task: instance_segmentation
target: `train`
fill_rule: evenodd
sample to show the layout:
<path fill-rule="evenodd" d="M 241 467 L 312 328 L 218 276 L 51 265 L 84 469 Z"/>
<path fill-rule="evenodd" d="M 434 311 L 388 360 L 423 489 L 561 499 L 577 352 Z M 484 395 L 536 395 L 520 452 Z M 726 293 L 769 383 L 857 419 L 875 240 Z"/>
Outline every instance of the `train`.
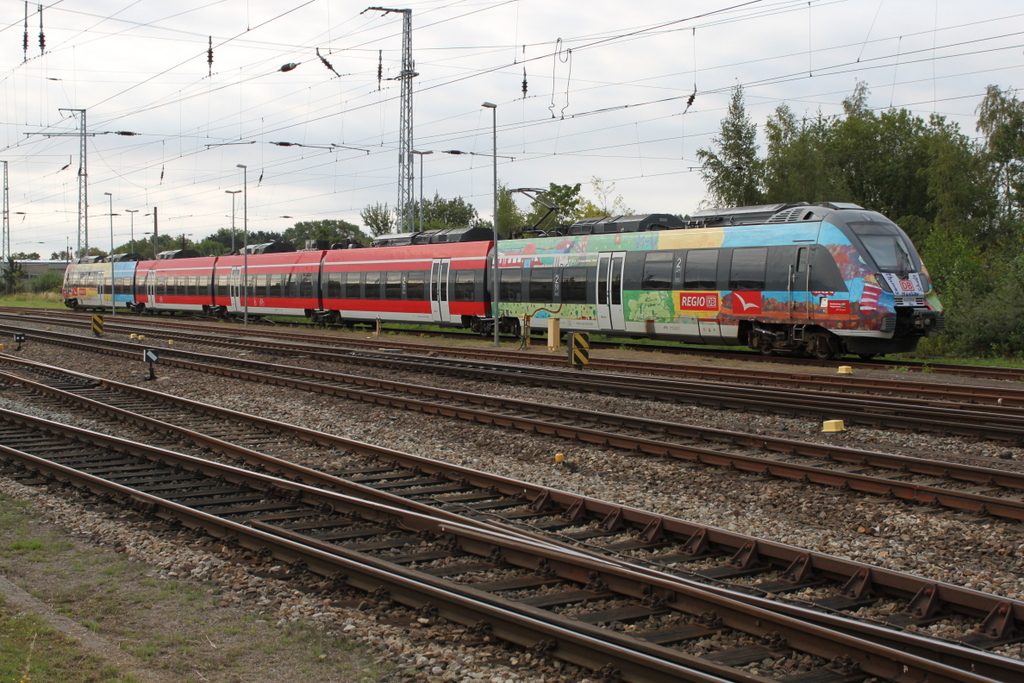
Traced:
<path fill-rule="evenodd" d="M 250 245 L 239 253 L 208 258 L 186 249 L 160 253 L 154 261 L 123 253 L 107 259 L 83 259 L 68 266 L 63 287 L 64 304 L 71 309 L 158 314 L 189 313 L 225 318 L 257 319 L 268 316 L 300 316 L 328 325 L 386 322 L 465 327 L 482 334 L 544 329 L 557 317 L 561 331 L 723 346 L 747 346 L 764 354 L 793 353 L 828 359 L 853 354 L 863 357 L 914 351 L 922 338 L 938 335 L 944 328 L 944 311 L 923 262 L 906 233 L 883 215 L 851 203 L 798 203 L 701 210 L 686 218 L 668 214 L 596 217 L 543 232 L 495 241 L 489 228 L 471 227 L 379 236 L 368 248 L 348 240 L 338 244 L 310 241 L 300 250 L 287 243 Z"/>

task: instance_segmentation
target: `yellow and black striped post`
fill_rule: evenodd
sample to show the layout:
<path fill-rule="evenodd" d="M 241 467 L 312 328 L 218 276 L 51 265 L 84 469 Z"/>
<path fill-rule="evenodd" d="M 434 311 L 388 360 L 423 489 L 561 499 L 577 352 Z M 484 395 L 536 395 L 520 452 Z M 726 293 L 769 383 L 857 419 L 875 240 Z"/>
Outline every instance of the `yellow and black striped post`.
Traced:
<path fill-rule="evenodd" d="M 578 369 L 580 369 L 589 362 L 590 350 L 590 339 L 588 333 L 571 333 L 568 340 L 569 364 Z"/>
<path fill-rule="evenodd" d="M 92 316 L 92 331 L 95 336 L 99 336 L 103 334 L 104 330 L 104 320 L 103 316 L 98 314 Z"/>

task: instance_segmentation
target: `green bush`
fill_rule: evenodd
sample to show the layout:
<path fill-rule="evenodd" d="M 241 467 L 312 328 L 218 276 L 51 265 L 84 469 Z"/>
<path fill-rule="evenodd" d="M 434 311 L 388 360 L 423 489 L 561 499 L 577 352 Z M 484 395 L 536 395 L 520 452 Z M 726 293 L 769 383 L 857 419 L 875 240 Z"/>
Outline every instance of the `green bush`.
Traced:
<path fill-rule="evenodd" d="M 33 293 L 39 293 L 51 291 L 58 292 L 61 290 L 63 281 L 63 273 L 56 271 L 51 271 L 34 278 L 29 281 L 29 287 Z"/>

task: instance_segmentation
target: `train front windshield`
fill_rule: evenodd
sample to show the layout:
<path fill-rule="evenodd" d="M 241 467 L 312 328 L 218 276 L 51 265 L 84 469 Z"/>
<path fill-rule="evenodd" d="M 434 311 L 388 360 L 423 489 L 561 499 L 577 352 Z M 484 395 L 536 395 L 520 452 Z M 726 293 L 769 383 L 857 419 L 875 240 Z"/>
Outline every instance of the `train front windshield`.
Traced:
<path fill-rule="evenodd" d="M 880 272 L 899 273 L 906 273 L 920 270 L 920 259 L 906 237 L 895 225 L 875 222 L 852 222 L 848 224 L 860 240 L 866 252 L 874 262 Z"/>

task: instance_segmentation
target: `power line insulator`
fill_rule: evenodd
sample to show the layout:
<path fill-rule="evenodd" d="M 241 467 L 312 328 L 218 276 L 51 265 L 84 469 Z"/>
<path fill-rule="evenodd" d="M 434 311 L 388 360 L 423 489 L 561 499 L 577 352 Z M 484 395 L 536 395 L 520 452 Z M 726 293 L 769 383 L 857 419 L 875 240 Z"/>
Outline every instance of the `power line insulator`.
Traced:
<path fill-rule="evenodd" d="M 293 70 L 298 67 L 300 63 L 295 63 L 293 62 L 285 64 L 280 67 L 279 71 L 284 72 L 288 72 Z"/>

